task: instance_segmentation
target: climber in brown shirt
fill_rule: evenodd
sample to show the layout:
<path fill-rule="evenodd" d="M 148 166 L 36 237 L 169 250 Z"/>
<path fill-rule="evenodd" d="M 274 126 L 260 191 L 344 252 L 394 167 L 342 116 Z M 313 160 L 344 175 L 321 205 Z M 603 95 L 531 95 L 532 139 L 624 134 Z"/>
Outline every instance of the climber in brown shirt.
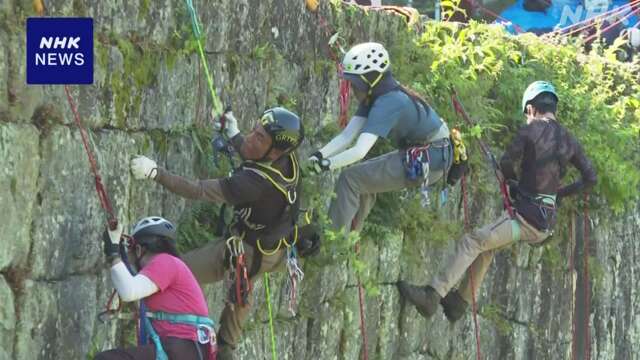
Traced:
<path fill-rule="evenodd" d="M 427 286 L 416 286 L 400 280 L 398 287 L 403 298 L 413 304 L 424 317 L 433 316 L 440 302 L 447 318 L 453 323 L 463 316 L 473 293 L 477 291 L 491 263 L 496 249 L 521 241 L 531 244 L 540 244 L 551 235 L 556 219 L 556 209 L 558 200 L 593 186 L 596 182 L 596 173 L 578 141 L 556 119 L 558 96 L 550 82 L 537 81 L 529 85 L 523 96 L 522 109 L 527 118 L 527 124 L 520 129 L 500 161 L 500 168 L 509 186 L 509 195 L 512 199 L 515 212 L 513 218 L 506 212 L 496 221 L 465 235 L 458 243 L 454 254 L 448 261 L 440 274 L 434 277 Z M 561 180 L 569 163 L 580 172 L 581 179 L 567 186 L 561 186 Z M 520 174 L 515 173 L 516 162 L 520 162 Z M 462 278 L 459 289 L 454 289 L 454 285 Z"/>
<path fill-rule="evenodd" d="M 297 115 L 281 107 L 277 107 L 264 112 L 252 131 L 244 137 L 239 133 L 237 121 L 230 111 L 223 114 L 226 125 L 223 131 L 243 160 L 242 165 L 230 176 L 225 178 L 202 180 L 191 180 L 172 174 L 160 167 L 153 160 L 139 155 L 131 161 L 131 171 L 136 179 L 152 179 L 174 193 L 190 199 L 229 204 L 233 206 L 234 214 L 232 222 L 227 228 L 223 241 L 212 242 L 199 249 L 187 253 L 183 258 L 201 284 L 220 281 L 231 272 L 233 279 L 238 271 L 242 290 L 237 291 L 236 282 L 231 286 L 227 302 L 220 319 L 218 360 L 233 359 L 233 351 L 240 339 L 242 325 L 250 311 L 248 293 L 252 282 L 262 274 L 280 268 L 286 260 L 286 247 L 295 243 L 301 256 L 316 250 L 319 243 L 318 237 L 293 238 L 299 233 L 294 230 L 299 204 L 299 167 L 294 150 L 302 143 L 304 136 L 303 124 Z M 220 116 L 213 124 L 221 128 Z"/>

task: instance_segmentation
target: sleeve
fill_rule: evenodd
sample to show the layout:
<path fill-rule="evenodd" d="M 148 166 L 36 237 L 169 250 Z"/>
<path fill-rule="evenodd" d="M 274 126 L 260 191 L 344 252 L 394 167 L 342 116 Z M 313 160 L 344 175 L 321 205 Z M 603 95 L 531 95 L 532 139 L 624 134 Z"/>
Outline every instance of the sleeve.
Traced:
<path fill-rule="evenodd" d="M 168 288 L 171 284 L 175 282 L 177 271 L 175 271 L 176 267 L 175 263 L 176 259 L 168 254 L 158 254 L 147 264 L 142 269 L 139 274 L 147 277 L 158 287 L 161 292 Z"/>
<path fill-rule="evenodd" d="M 517 180 L 517 175 L 515 169 L 515 165 L 519 160 L 521 162 L 526 142 L 528 138 L 526 134 L 526 126 L 518 131 L 517 135 L 508 146 L 507 149 L 501 158 L 499 163 L 500 169 L 504 175 L 505 179 L 513 180 Z"/>
<path fill-rule="evenodd" d="M 222 202 L 229 203 L 229 199 L 225 198 L 221 185 L 221 179 L 196 180 L 192 180 L 176 175 L 170 173 L 164 169 L 158 167 L 158 174 L 154 180 L 159 183 L 173 193 L 186 198 L 194 200 L 200 200 L 219 203 Z"/>
<path fill-rule="evenodd" d="M 260 175 L 245 169 L 237 172 L 231 176 L 220 180 L 221 189 L 227 202 L 232 205 L 237 205 L 251 202 L 259 200 L 271 185 L 266 182 Z"/>
<path fill-rule="evenodd" d="M 369 112 L 367 120 L 362 130 L 362 133 L 369 133 L 381 137 L 386 138 L 398 122 L 403 111 L 403 104 L 391 97 L 381 97 L 375 101 Z"/>
<path fill-rule="evenodd" d="M 131 275 L 123 262 L 119 262 L 110 269 L 113 284 L 121 299 L 126 302 L 135 301 L 149 296 L 159 291 L 159 287 L 145 275 L 141 274 L 134 276 Z"/>
<path fill-rule="evenodd" d="M 596 172 L 590 160 L 586 156 L 581 145 L 576 140 L 572 138 L 572 142 L 574 143 L 575 150 L 573 155 L 569 161 L 581 174 L 581 179 L 559 189 L 558 194 L 559 197 L 564 197 L 573 195 L 580 191 L 588 189 L 592 187 L 596 184 L 597 180 Z"/>
<path fill-rule="evenodd" d="M 373 146 L 379 137 L 369 133 L 364 133 L 359 136 L 357 143 L 353 147 L 330 158 L 330 169 L 333 170 L 352 164 L 364 158 L 369 151 Z"/>
<path fill-rule="evenodd" d="M 322 148 L 319 150 L 324 158 L 330 157 L 342 151 L 357 137 L 365 123 L 367 119 L 365 117 L 357 116 L 353 116 L 343 131 L 339 135 L 334 138 Z"/>

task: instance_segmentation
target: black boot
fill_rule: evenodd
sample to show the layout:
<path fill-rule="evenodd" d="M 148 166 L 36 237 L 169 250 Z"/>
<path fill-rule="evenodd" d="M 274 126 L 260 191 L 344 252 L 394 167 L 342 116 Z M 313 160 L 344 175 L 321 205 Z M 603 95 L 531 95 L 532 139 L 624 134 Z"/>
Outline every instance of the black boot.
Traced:
<path fill-rule="evenodd" d="M 463 317 L 466 311 L 468 304 L 462 297 L 457 289 L 449 292 L 440 302 L 443 308 L 444 313 L 448 320 L 453 323 Z"/>
<path fill-rule="evenodd" d="M 423 317 L 428 318 L 432 316 L 437 310 L 441 297 L 431 286 L 418 286 L 412 285 L 404 281 L 398 281 L 397 286 L 401 295 L 404 299 L 414 305 Z"/>

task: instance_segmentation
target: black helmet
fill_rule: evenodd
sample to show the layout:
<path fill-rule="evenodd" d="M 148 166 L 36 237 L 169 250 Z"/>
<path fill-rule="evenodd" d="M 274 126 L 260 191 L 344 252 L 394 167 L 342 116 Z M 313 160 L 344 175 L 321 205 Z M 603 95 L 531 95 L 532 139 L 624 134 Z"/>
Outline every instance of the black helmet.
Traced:
<path fill-rule="evenodd" d="M 169 240 L 170 242 L 175 243 L 176 235 L 176 228 L 171 222 L 161 217 L 154 216 L 152 217 L 147 217 L 142 219 L 133 227 L 131 235 L 136 241 L 142 245 L 144 243 L 143 239 L 151 237 L 163 237 Z"/>
<path fill-rule="evenodd" d="M 287 153 L 293 151 L 301 144 L 304 139 L 304 130 L 303 125 L 300 119 L 297 115 L 282 107 L 277 107 L 266 110 L 261 117 L 260 122 L 266 131 L 272 138 L 273 142 L 272 147 Z"/>

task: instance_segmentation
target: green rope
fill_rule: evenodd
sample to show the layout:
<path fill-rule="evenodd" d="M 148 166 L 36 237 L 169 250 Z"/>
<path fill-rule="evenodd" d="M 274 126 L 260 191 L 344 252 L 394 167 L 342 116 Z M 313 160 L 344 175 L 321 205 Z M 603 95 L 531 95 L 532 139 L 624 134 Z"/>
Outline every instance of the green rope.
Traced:
<path fill-rule="evenodd" d="M 201 33 L 198 21 L 197 16 L 192 0 L 186 0 L 186 4 L 191 18 L 192 26 L 193 33 L 198 45 L 198 49 L 205 72 L 207 79 L 208 85 L 212 99 L 213 106 L 216 113 L 220 114 L 224 111 L 220 100 L 216 95 L 214 88 L 213 80 L 208 67 L 203 48 L 201 42 Z"/>
<path fill-rule="evenodd" d="M 269 278 L 268 273 L 264 273 L 264 280 L 266 292 L 266 303 L 267 301 L 269 320 L 271 337 L 272 359 L 275 360 L 277 359 L 276 352 L 275 336 L 274 331 L 272 311 L 270 297 L 269 282 Z"/>

